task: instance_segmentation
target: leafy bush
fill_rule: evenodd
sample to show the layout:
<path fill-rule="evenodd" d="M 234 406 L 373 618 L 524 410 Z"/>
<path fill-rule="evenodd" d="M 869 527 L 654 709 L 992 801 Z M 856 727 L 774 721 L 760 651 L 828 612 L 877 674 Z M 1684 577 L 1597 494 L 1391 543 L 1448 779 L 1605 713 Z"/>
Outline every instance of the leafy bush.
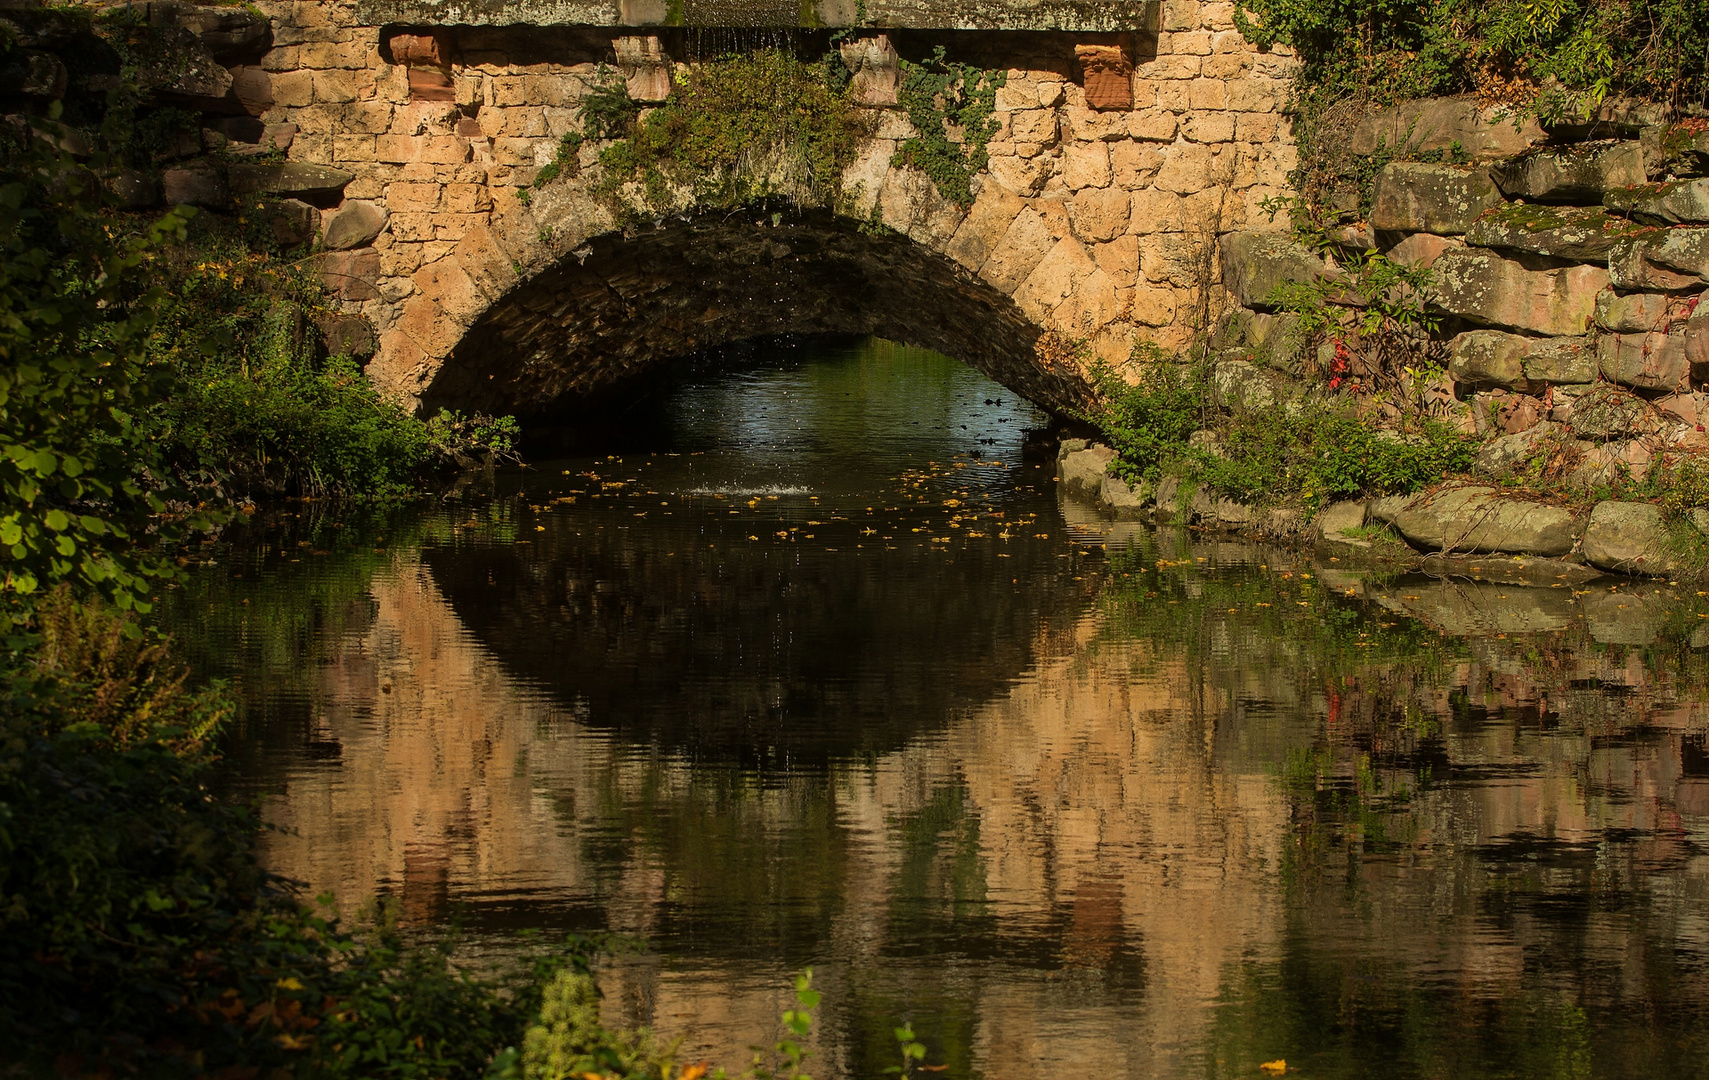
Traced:
<path fill-rule="evenodd" d="M 1203 426 L 1209 407 L 1203 374 L 1158 356 L 1148 356 L 1137 381 L 1130 383 L 1106 364 L 1095 363 L 1090 372 L 1098 404 L 1088 418 L 1102 430 L 1117 455 L 1113 470 L 1127 481 L 1157 480 L 1166 465 L 1184 452 L 1191 434 Z"/>
<path fill-rule="evenodd" d="M 647 115 L 628 136 L 600 153 L 604 174 L 601 189 L 610 196 L 632 181 L 641 183 L 647 205 L 658 211 L 670 206 L 673 187 L 687 187 L 698 203 L 731 207 L 778 196 L 801 206 L 833 204 L 841 189 L 841 179 L 868 133 L 868 121 L 854 106 L 845 88 L 833 87 L 826 61 L 806 62 L 783 50 L 763 50 L 699 65 L 675 87 L 667 103 Z"/>
<path fill-rule="evenodd" d="M 1305 86 L 1331 88 L 1336 96 L 1363 91 L 1382 103 L 1415 97 L 1478 90 L 1486 97 L 1532 105 L 1542 112 L 1580 111 L 1612 94 L 1627 93 L 1676 105 L 1703 104 L 1709 93 L 1709 0 L 1499 0 L 1482 4 L 1451 0 L 1247 0 L 1236 11 L 1236 27 L 1260 48 L 1285 43 L 1300 52 Z"/>

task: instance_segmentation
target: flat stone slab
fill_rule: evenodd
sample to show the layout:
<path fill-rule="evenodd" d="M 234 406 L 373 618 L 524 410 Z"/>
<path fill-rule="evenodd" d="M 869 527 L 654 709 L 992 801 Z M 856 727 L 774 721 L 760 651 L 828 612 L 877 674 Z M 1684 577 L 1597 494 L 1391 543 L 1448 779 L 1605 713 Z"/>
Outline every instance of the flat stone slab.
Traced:
<path fill-rule="evenodd" d="M 1611 501 L 1599 502 L 1593 509 L 1584 533 L 1582 552 L 1587 561 L 1602 569 L 1620 573 L 1667 576 L 1687 568 L 1685 552 L 1677 543 L 1663 509 L 1655 504 Z"/>
<path fill-rule="evenodd" d="M 357 16 L 369 25 L 402 24 L 410 25 L 655 27 L 678 26 L 758 28 L 775 27 L 830 28 L 859 26 L 883 29 L 1005 30 L 1156 33 L 1159 23 L 1160 0 L 1130 2 L 1055 0 L 1032 4 L 1017 0 L 829 0 L 800 3 L 771 0 L 423 0 L 367 0 L 356 5 Z"/>
<path fill-rule="evenodd" d="M 1586 265 L 1535 271 L 1486 249 L 1467 248 L 1445 253 L 1435 264 L 1436 283 L 1434 300 L 1442 310 L 1484 326 L 1551 336 L 1575 336 L 1585 332 L 1594 314 L 1597 294 L 1610 282 L 1609 270 Z"/>
<path fill-rule="evenodd" d="M 1620 239 L 1650 233 L 1654 231 L 1614 216 L 1600 208 L 1549 207 L 1508 204 L 1489 212 L 1472 224 L 1466 235 L 1467 244 L 1590 263 L 1605 263 Z"/>

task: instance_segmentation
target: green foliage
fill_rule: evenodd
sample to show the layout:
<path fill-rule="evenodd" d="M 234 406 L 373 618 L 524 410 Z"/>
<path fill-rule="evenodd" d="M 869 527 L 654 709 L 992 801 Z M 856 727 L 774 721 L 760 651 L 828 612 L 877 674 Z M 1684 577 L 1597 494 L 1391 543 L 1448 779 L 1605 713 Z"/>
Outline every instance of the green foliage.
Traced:
<path fill-rule="evenodd" d="M 1477 440 L 1440 423 L 1425 421 L 1419 434 L 1405 435 L 1375 430 L 1368 419 L 1326 401 L 1303 407 L 1278 406 L 1266 410 L 1234 414 L 1221 432 L 1225 456 L 1199 454 L 1192 475 L 1240 502 L 1259 503 L 1293 495 L 1310 507 L 1355 496 L 1411 493 L 1455 473 L 1469 471 L 1476 457 Z"/>
<path fill-rule="evenodd" d="M 532 1080 L 579 1080 L 588 1073 L 631 1080 L 670 1080 L 673 1072 L 675 1044 L 661 1049 L 647 1029 L 632 1034 L 616 1032 L 601 1024 L 598 991 L 591 976 L 584 971 L 564 970 L 545 989 L 538 1021 L 527 1030 L 521 1049 L 522 1075 Z"/>
<path fill-rule="evenodd" d="M 1499 0 L 1481 5 L 1462 0 L 1250 0 L 1236 8 L 1236 26 L 1259 47 L 1288 44 L 1300 52 L 1305 86 L 1330 88 L 1337 97 L 1356 90 L 1373 95 L 1380 103 L 1430 95 L 1477 90 L 1549 113 L 1582 112 L 1612 94 L 1625 93 L 1674 104 L 1703 103 L 1709 92 L 1709 0 Z"/>
<path fill-rule="evenodd" d="M 167 448 L 171 468 L 236 498 L 284 494 L 385 499 L 416 494 L 435 475 L 493 453 L 506 457 L 513 452 L 514 420 L 442 414 L 424 422 L 379 395 L 356 362 L 344 356 L 317 360 L 309 318 L 322 311 L 321 285 L 300 269 L 257 249 L 245 237 L 207 232 L 154 258 L 149 269 L 171 285 L 159 302 L 147 348 L 159 366 L 178 375 L 177 389 L 150 413 L 151 436 Z"/>
<path fill-rule="evenodd" d="M 901 60 L 903 79 L 897 97 L 918 134 L 903 143 L 894 156 L 894 163 L 918 169 L 931 179 L 942 197 L 965 209 L 972 204 L 971 179 L 988 166 L 987 144 L 1000 125 L 994 115 L 996 92 L 1006 83 L 1006 74 L 946 60 L 944 47 L 938 46 L 929 59 L 917 64 Z"/>
<path fill-rule="evenodd" d="M 845 88 L 832 88 L 825 61 L 805 62 L 782 50 L 766 50 L 701 64 L 674 87 L 670 99 L 640 122 L 629 136 L 602 151 L 600 160 L 604 173 L 599 190 L 611 196 L 631 182 L 640 183 L 646 205 L 657 212 L 670 207 L 676 189 L 685 189 L 702 205 L 732 207 L 777 197 L 801 206 L 834 204 L 841 187 L 841 178 L 868 132 L 868 120 L 855 108 Z"/>
<path fill-rule="evenodd" d="M 1202 427 L 1209 407 L 1203 374 L 1161 357 L 1150 355 L 1137 381 L 1130 383 L 1105 363 L 1097 362 L 1089 370 L 1097 396 L 1096 409 L 1088 416 L 1103 432 L 1118 455 L 1112 470 L 1126 481 L 1157 480 L 1168 463 L 1181 456 L 1192 433 Z"/>
<path fill-rule="evenodd" d="M 627 137 L 632 132 L 641 110 L 641 105 L 630 97 L 625 80 L 605 69 L 602 65 L 598 73 L 599 83 L 592 87 L 584 97 L 578 109 L 578 116 L 582 123 L 584 137 L 595 140 L 607 140 Z"/>
<path fill-rule="evenodd" d="M 172 210 L 136 236 L 116 240 L 102 216 L 108 196 L 100 179 L 108 161 L 101 154 L 82 164 L 49 148 L 48 140 L 24 131 L 0 146 L 0 397 L 0 557 L 6 565 L 0 593 L 21 598 L 54 581 L 71 580 L 99 589 L 122 607 L 141 604 L 150 578 L 171 577 L 172 567 L 144 544 L 147 536 L 209 525 L 209 516 L 183 506 L 167 520 L 168 501 L 187 495 L 169 484 L 160 446 L 142 435 L 142 415 L 172 394 L 172 371 L 148 360 L 144 345 L 167 294 L 160 284 L 141 281 L 143 263 L 169 240 L 182 235 L 189 210 Z"/>
<path fill-rule="evenodd" d="M 893 1031 L 901 1057 L 901 1064 L 885 1067 L 884 1072 L 888 1075 L 894 1075 L 906 1078 L 913 1076 L 918 1063 L 923 1062 L 927 1052 L 925 1045 L 917 1040 L 911 1024 L 906 1023 Z"/>

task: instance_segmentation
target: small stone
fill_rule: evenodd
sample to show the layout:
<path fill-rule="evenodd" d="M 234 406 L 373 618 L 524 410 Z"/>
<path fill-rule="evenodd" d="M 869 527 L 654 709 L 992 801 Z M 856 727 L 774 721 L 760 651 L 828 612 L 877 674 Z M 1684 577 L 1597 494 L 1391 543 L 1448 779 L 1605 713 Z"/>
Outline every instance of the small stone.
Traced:
<path fill-rule="evenodd" d="M 1652 293 L 1623 294 L 1607 291 L 1598 295 L 1595 313 L 1595 323 L 1600 329 L 1621 333 L 1639 333 L 1667 329 L 1668 325 L 1687 317 L 1686 301 L 1678 297 Z"/>
<path fill-rule="evenodd" d="M 1394 262 L 1424 268 L 1431 267 L 1444 252 L 1464 246 L 1461 241 L 1428 233 L 1414 233 L 1406 237 L 1388 250 L 1385 257 Z"/>
<path fill-rule="evenodd" d="M 315 263 L 324 287 L 338 299 L 350 301 L 363 301 L 379 298 L 377 284 L 380 273 L 379 253 L 372 247 L 352 251 L 327 253 L 316 257 Z"/>
<path fill-rule="evenodd" d="M 1541 444 L 1558 429 L 1546 420 L 1521 431 L 1492 439 L 1479 450 L 1474 467 L 1478 474 L 1495 478 L 1503 477 L 1518 470 L 1537 456 Z"/>
<path fill-rule="evenodd" d="M 350 200 L 339 207 L 327 220 L 322 245 L 329 250 L 345 250 L 367 246 L 384 230 L 389 218 L 388 212 L 377 204 L 366 200 Z"/>
<path fill-rule="evenodd" d="M 1563 385 L 1592 383 L 1597 375 L 1597 359 L 1589 339 L 1584 337 L 1533 339 L 1523 362 L 1526 379 L 1532 383 Z"/>
<path fill-rule="evenodd" d="M 362 359 L 372 356 L 376 348 L 377 340 L 372 323 L 364 316 L 357 314 L 333 314 L 321 318 L 316 321 L 325 354 L 329 356 L 345 356 Z"/>
<path fill-rule="evenodd" d="M 1621 240 L 1616 243 L 1609 256 L 1610 285 L 1621 291 L 1675 292 L 1694 291 L 1704 283 L 1697 275 L 1682 273 L 1657 264 L 1648 257 L 1656 242 L 1655 237 L 1649 235 Z"/>
<path fill-rule="evenodd" d="M 1105 476 L 1098 490 L 1098 501 L 1119 521 L 1141 520 L 1146 516 L 1152 501 L 1152 493 L 1148 484 L 1142 481 L 1136 486 L 1113 476 Z"/>

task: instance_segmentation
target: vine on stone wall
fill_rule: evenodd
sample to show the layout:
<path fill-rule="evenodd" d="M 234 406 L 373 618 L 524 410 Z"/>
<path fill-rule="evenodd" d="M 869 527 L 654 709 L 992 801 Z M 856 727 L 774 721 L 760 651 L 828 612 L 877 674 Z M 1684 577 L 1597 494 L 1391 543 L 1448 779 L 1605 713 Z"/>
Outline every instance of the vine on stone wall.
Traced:
<path fill-rule="evenodd" d="M 944 198 L 964 208 L 972 204 L 971 179 L 988 166 L 987 144 L 1000 126 L 994 115 L 996 94 L 1006 81 L 1006 73 L 948 61 L 941 46 L 922 64 L 901 60 L 903 79 L 897 95 L 918 135 L 902 143 L 892 162 L 925 172 Z"/>

